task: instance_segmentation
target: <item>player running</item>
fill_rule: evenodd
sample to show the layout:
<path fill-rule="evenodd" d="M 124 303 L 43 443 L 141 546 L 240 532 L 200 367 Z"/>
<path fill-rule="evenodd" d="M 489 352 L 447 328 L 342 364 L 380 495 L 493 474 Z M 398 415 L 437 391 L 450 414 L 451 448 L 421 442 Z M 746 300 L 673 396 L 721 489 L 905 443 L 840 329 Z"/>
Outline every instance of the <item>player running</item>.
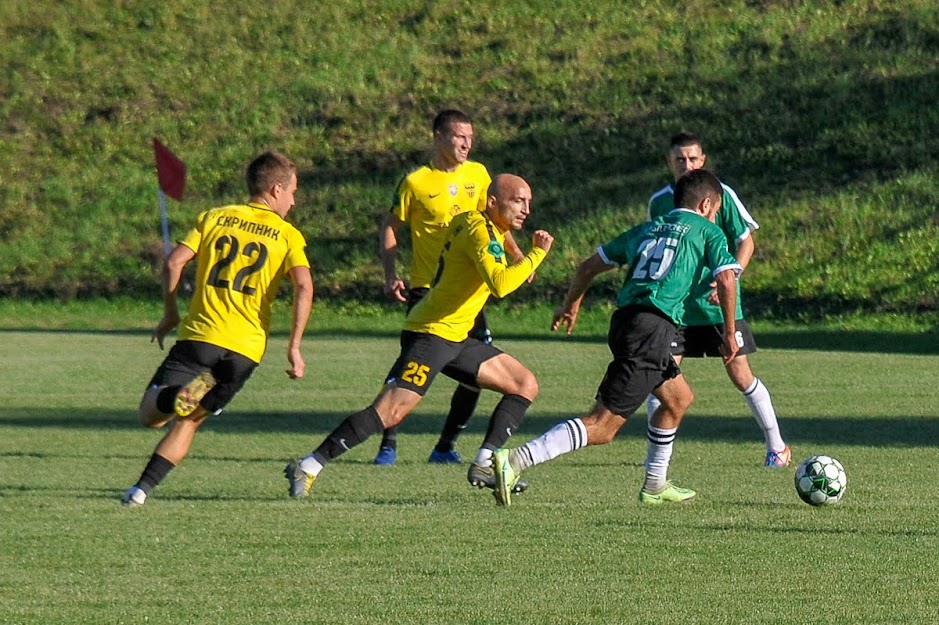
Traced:
<path fill-rule="evenodd" d="M 731 362 L 738 349 L 733 313 L 736 303 L 736 280 L 741 268 L 727 248 L 726 238 L 712 220 L 720 207 L 722 191 L 719 181 L 707 171 L 699 170 L 680 177 L 674 194 L 677 207 L 666 216 L 634 227 L 598 248 L 597 252 L 579 265 L 562 306 L 553 314 L 552 331 L 566 324 L 568 335 L 573 331 L 585 292 L 596 276 L 615 267 L 627 266 L 630 273 L 617 297 L 617 310 L 612 314 L 608 342 L 613 358 L 598 389 L 595 406 L 587 416 L 563 422 L 519 448 L 498 450 L 494 456 L 497 502 L 509 506 L 513 487 L 524 470 L 585 446 L 609 443 L 651 391 L 662 403 L 649 421 L 645 480 L 638 499 L 644 504 L 685 501 L 696 496 L 693 490 L 672 485 L 667 475 L 677 429 L 694 396 L 669 351 L 683 313 L 683 303 L 701 271 L 706 268 L 716 282 L 720 306 L 727 319 L 722 337 L 724 359 Z"/>
<path fill-rule="evenodd" d="M 490 296 L 505 297 L 521 286 L 544 259 L 554 239 L 547 231 L 537 230 L 532 237 L 532 249 L 521 262 L 509 265 L 503 245 L 506 232 L 520 229 L 529 215 L 532 197 L 529 185 L 519 176 L 504 174 L 495 178 L 489 190 L 485 212 L 472 211 L 461 214 L 452 221 L 433 285 L 428 293 L 408 314 L 400 340 L 401 352 L 387 376 L 384 387 L 370 406 L 349 416 L 307 457 L 289 463 L 285 469 L 291 498 L 307 497 L 314 481 L 326 465 L 374 434 L 399 423 L 416 407 L 438 374 L 442 373 L 462 383 L 499 392 L 504 396 L 494 409 L 485 438 L 474 462 L 494 486 L 492 458 L 494 451 L 503 445 L 522 421 L 526 411 L 538 393 L 538 384 L 533 374 L 516 359 L 470 334 L 477 316 Z"/>

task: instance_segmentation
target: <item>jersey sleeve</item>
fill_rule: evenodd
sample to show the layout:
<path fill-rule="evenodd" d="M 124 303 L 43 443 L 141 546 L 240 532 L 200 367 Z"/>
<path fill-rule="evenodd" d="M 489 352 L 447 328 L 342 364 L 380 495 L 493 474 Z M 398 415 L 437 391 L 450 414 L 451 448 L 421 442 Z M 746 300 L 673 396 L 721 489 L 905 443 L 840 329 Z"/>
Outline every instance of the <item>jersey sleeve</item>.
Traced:
<path fill-rule="evenodd" d="M 638 225 L 622 233 L 612 240 L 598 247 L 597 253 L 606 264 L 618 267 L 631 264 L 638 248 L 638 241 L 646 225 Z"/>
<path fill-rule="evenodd" d="M 306 247 L 306 242 L 302 234 L 297 229 L 292 227 L 287 232 L 287 250 L 283 265 L 285 273 L 296 267 L 310 267 L 310 263 L 305 251 Z"/>
<path fill-rule="evenodd" d="M 723 214 L 719 224 L 724 231 L 729 241 L 734 243 L 734 247 L 749 236 L 751 232 L 759 229 L 759 225 L 750 214 L 734 190 L 726 185 L 722 185 L 724 190 L 721 212 Z"/>
<path fill-rule="evenodd" d="M 723 232 L 715 226 L 708 228 L 705 232 L 705 258 L 713 278 L 725 270 L 733 270 L 738 277 L 742 271 L 742 268 L 733 256 L 729 253 L 727 239 Z"/>
<path fill-rule="evenodd" d="M 475 252 L 474 259 L 477 269 L 493 295 L 501 299 L 520 287 L 537 268 L 546 256 L 545 250 L 535 247 L 519 262 L 509 266 L 507 256 L 502 243 L 491 229 L 491 225 L 487 222 L 482 222 L 469 233 Z"/>
<path fill-rule="evenodd" d="M 481 212 L 485 212 L 487 203 L 487 197 L 488 189 L 491 183 L 491 178 L 487 169 L 482 165 L 480 165 L 479 180 L 479 195 L 477 203 L 477 209 Z"/>
<path fill-rule="evenodd" d="M 406 223 L 409 221 L 411 213 L 411 204 L 414 199 L 414 193 L 406 175 L 399 183 L 395 191 L 390 212 L 396 216 L 401 221 Z"/>
<path fill-rule="evenodd" d="M 186 234 L 187 235 L 177 242 L 183 245 L 198 253 L 203 236 L 205 221 L 210 211 L 203 211 L 198 216 L 196 226 Z"/>

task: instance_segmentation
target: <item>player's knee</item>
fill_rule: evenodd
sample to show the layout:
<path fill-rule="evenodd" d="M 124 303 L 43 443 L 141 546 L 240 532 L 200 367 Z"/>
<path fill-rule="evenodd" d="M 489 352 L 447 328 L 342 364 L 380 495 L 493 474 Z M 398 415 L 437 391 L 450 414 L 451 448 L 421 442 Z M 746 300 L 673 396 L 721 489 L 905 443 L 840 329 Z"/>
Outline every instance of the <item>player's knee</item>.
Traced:
<path fill-rule="evenodd" d="M 138 419 L 141 426 L 149 428 L 156 429 L 163 427 L 172 416 L 173 415 L 165 415 L 154 408 L 148 409 L 141 407 L 138 413 Z"/>
<path fill-rule="evenodd" d="M 694 392 L 689 388 L 681 392 L 671 394 L 666 398 L 662 402 L 666 409 L 674 414 L 685 414 L 694 401 Z"/>
<path fill-rule="evenodd" d="M 161 388 L 153 387 L 147 389 L 142 398 L 138 410 L 138 419 L 141 426 L 149 428 L 161 428 L 173 415 L 162 414 L 157 407 L 157 397 Z"/>
<path fill-rule="evenodd" d="M 517 389 L 514 393 L 522 396 L 531 401 L 534 401 L 540 391 L 539 386 L 534 374 L 526 370 L 524 375 L 521 376 L 517 382 Z"/>

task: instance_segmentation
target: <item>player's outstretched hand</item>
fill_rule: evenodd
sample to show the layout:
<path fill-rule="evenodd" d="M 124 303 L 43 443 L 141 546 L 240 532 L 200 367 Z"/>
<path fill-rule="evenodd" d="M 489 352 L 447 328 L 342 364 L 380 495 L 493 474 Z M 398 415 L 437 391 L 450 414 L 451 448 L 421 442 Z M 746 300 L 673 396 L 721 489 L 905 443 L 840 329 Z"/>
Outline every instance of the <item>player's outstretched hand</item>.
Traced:
<path fill-rule="evenodd" d="M 292 379 L 299 379 L 303 377 L 305 372 L 305 362 L 300 352 L 299 348 L 288 350 L 288 360 L 291 366 L 292 367 L 284 372 Z"/>
<path fill-rule="evenodd" d="M 164 316 L 156 326 L 151 335 L 151 343 L 155 340 L 157 341 L 160 349 L 164 351 L 164 340 L 167 334 L 177 326 L 180 320 L 178 312 L 174 315 L 165 313 Z"/>
<path fill-rule="evenodd" d="M 562 326 L 567 326 L 566 334 L 571 335 L 575 327 L 579 311 L 579 309 L 569 309 L 563 306 L 559 306 L 554 312 L 551 327 L 551 331 L 556 331 Z"/>
<path fill-rule="evenodd" d="M 407 290 L 407 286 L 405 282 L 399 278 L 396 277 L 387 281 L 384 286 L 384 295 L 390 300 L 402 302 L 408 301 L 405 295 Z"/>
<path fill-rule="evenodd" d="M 538 247 L 547 252 L 549 251 L 555 238 L 550 233 L 544 230 L 537 230 L 533 233 L 532 242 L 533 247 Z"/>

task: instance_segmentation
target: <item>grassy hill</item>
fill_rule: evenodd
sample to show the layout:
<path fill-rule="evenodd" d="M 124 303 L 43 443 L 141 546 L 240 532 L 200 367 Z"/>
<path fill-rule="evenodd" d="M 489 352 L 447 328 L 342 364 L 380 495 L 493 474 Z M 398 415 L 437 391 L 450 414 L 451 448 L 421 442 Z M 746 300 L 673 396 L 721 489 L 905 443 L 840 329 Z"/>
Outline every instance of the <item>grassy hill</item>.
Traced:
<path fill-rule="evenodd" d="M 684 128 L 702 136 L 712 166 L 761 222 L 755 259 L 745 277 L 746 305 L 755 314 L 785 317 L 860 311 L 936 314 L 939 309 L 939 10 L 931 0 L 814 2 L 751 0 L 702 5 L 669 2 L 566 1 L 518 3 L 397 1 L 258 4 L 171 0 L 159 3 L 70 2 L 49 4 L 11 0 L 0 7 L 0 202 L 0 296 L 155 295 L 161 245 L 151 138 L 158 135 L 189 167 L 185 199 L 170 206 L 172 232 L 182 233 L 201 209 L 244 198 L 243 165 L 265 148 L 291 154 L 302 172 L 294 220 L 307 237 L 320 296 L 378 298 L 381 273 L 376 258 L 376 229 L 398 178 L 423 158 L 430 141 L 429 122 L 440 107 L 460 107 L 474 118 L 479 139 L 473 155 L 495 172 L 512 171 L 528 178 L 536 196 L 530 227 L 548 228 L 558 237 L 554 251 L 525 297 L 545 297 L 563 288 L 572 266 L 599 244 L 643 217 L 647 196 L 669 180 L 663 157 L 669 135 Z"/>

